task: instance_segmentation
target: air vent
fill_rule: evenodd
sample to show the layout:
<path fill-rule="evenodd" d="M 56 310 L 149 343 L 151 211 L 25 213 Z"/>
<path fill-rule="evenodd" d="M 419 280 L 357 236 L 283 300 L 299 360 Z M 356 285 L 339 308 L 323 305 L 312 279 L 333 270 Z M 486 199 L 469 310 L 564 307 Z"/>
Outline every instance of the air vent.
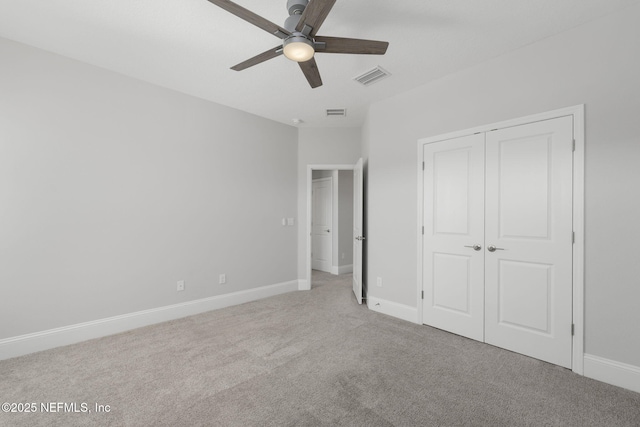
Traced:
<path fill-rule="evenodd" d="M 346 117 L 346 109 L 342 108 L 340 109 L 327 109 L 326 112 L 326 116 L 329 117 Z"/>
<path fill-rule="evenodd" d="M 385 78 L 391 75 L 391 74 L 379 66 L 376 67 L 357 77 L 354 80 L 366 86 L 368 86 Z"/>

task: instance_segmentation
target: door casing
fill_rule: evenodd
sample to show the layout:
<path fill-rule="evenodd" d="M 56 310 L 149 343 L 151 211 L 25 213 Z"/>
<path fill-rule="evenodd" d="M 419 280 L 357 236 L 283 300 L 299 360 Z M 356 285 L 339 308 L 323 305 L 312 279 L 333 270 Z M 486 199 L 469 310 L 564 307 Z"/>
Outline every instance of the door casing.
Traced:
<path fill-rule="evenodd" d="M 585 105 L 579 105 L 486 125 L 418 140 L 417 145 L 417 186 L 418 190 L 417 205 L 417 318 L 418 324 L 423 324 L 423 207 L 424 197 L 423 178 L 423 148 L 424 144 L 471 135 L 481 132 L 488 132 L 492 130 L 506 128 L 555 118 L 569 116 L 573 116 L 573 130 L 575 146 L 573 169 L 573 230 L 575 234 L 575 241 L 573 249 L 572 318 L 574 329 L 574 334 L 572 338 L 572 371 L 583 376 L 584 370 L 584 173 L 585 139 Z"/>

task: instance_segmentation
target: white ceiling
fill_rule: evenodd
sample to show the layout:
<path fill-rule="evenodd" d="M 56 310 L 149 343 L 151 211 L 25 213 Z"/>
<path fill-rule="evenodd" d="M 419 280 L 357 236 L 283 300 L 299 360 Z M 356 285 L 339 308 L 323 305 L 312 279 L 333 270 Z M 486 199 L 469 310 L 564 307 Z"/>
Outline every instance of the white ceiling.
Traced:
<path fill-rule="evenodd" d="M 370 104 L 558 33 L 640 1 L 630 0 L 338 0 L 318 34 L 323 35 L 390 41 L 389 48 L 385 56 L 317 54 L 316 59 L 324 85 L 312 90 L 297 65 L 281 56 L 240 72 L 232 71 L 229 67 L 279 44 L 279 39 L 204 0 L 0 0 L 0 36 L 34 46 L 159 85 L 291 125 L 294 117 L 305 121 L 299 126 L 360 126 Z M 281 26 L 288 15 L 285 0 L 234 0 L 240 5 Z M 366 88 L 352 79 L 378 64 L 393 75 Z M 347 108 L 347 118 L 326 118 L 326 108 Z"/>

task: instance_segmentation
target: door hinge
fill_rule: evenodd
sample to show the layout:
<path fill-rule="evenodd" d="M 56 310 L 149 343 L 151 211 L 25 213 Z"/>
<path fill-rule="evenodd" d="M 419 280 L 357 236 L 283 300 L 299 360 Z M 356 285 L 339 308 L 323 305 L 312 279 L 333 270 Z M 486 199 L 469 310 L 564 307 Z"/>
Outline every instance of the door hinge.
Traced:
<path fill-rule="evenodd" d="M 424 226 L 422 226 L 422 235 L 424 235 Z"/>
<path fill-rule="evenodd" d="M 425 168 L 425 163 L 423 160 L 422 165 L 422 169 L 424 172 Z"/>
<path fill-rule="evenodd" d="M 421 293 L 421 299 L 425 300 L 424 299 L 424 289 Z"/>
<path fill-rule="evenodd" d="M 575 334 L 575 324 L 572 324 L 571 327 L 571 335 L 574 336 Z"/>
<path fill-rule="evenodd" d="M 575 139 L 573 139 L 572 144 L 572 151 L 575 152 L 576 148 L 576 143 Z"/>
<path fill-rule="evenodd" d="M 572 232 L 572 244 L 575 244 L 575 232 Z"/>

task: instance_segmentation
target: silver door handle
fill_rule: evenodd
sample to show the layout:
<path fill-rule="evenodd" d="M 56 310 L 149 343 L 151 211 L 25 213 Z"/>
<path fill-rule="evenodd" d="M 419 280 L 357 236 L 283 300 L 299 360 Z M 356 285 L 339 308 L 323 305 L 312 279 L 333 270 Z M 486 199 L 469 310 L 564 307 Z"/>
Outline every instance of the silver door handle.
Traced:
<path fill-rule="evenodd" d="M 463 247 L 471 248 L 475 250 L 476 251 L 480 251 L 482 249 L 481 245 L 477 244 L 473 245 L 466 245 Z"/>
<path fill-rule="evenodd" d="M 492 245 L 490 246 L 488 246 L 487 249 L 489 252 L 495 252 L 497 250 L 506 250 L 503 248 L 497 248 L 496 246 Z"/>

